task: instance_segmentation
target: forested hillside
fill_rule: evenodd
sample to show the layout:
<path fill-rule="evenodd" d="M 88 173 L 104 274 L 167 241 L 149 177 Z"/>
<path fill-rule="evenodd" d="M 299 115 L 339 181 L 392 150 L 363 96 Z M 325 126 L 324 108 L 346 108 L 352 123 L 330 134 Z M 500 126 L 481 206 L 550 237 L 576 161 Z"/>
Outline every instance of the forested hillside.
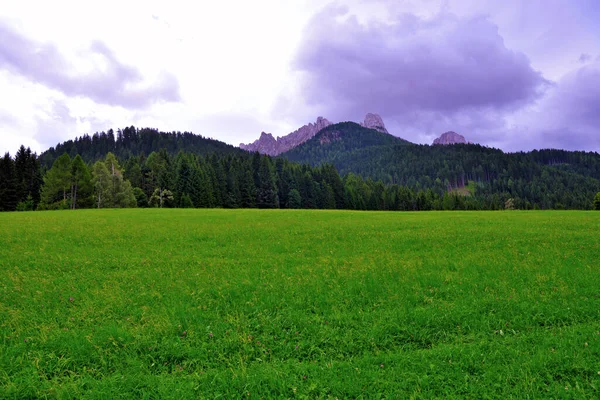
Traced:
<path fill-rule="evenodd" d="M 0 211 L 25 210 L 130 207 L 320 208 L 329 209 L 387 210 L 526 209 L 590 209 L 600 188 L 600 155 L 592 153 L 549 150 L 510 154 L 477 145 L 425 146 L 412 144 L 388 134 L 365 128 L 353 123 L 330 125 L 309 141 L 278 158 L 248 152 L 223 143 L 188 133 L 163 133 L 156 130 L 129 128 L 86 136 L 59 145 L 38 156 L 22 146 L 13 158 L 7 153 L 0 161 Z"/>
<path fill-rule="evenodd" d="M 124 160 L 132 156 L 147 155 L 154 151 L 164 149 L 172 156 L 176 155 L 179 151 L 183 151 L 201 155 L 216 153 L 238 154 L 244 151 L 238 148 L 219 141 L 188 132 L 160 132 L 156 129 L 149 128 L 137 129 L 133 126 L 122 129 L 118 129 L 115 135 L 113 128 L 105 132 L 95 133 L 91 135 L 84 135 L 73 140 L 70 140 L 51 148 L 40 155 L 40 161 L 43 166 L 49 168 L 57 157 L 66 152 L 71 158 L 78 154 L 86 161 L 96 161 L 103 158 L 110 152 L 119 158 Z"/>
<path fill-rule="evenodd" d="M 472 144 L 440 145 L 433 146 L 412 144 L 382 133 L 364 128 L 357 124 L 348 122 L 329 126 L 304 144 L 282 155 L 288 160 L 315 165 L 332 163 L 342 176 L 352 173 L 384 183 L 405 186 L 415 191 L 431 189 L 439 195 L 468 187 L 460 192 L 478 198 L 485 204 L 499 204 L 501 198 L 512 198 L 516 208 L 590 208 L 595 194 L 600 190 L 600 155 L 596 153 L 574 152 L 559 150 L 545 150 L 515 153 L 505 153 L 500 150 Z"/>

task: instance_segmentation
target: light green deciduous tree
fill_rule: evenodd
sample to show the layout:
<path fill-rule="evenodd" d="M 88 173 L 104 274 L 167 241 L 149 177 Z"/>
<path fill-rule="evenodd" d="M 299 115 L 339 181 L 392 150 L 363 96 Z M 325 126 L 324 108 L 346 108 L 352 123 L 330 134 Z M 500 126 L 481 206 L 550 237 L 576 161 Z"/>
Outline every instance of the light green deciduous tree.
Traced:
<path fill-rule="evenodd" d="M 66 152 L 55 160 L 51 168 L 46 174 L 44 178 L 44 184 L 41 192 L 40 209 L 64 209 L 69 208 L 69 200 L 71 189 L 72 177 L 70 157 Z"/>

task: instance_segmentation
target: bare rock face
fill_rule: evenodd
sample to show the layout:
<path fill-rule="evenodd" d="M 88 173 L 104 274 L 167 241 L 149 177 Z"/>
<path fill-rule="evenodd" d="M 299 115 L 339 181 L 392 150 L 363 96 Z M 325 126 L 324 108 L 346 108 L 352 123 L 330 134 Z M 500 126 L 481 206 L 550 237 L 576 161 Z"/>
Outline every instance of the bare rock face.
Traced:
<path fill-rule="evenodd" d="M 467 142 L 464 136 L 463 136 L 452 131 L 451 131 L 443 133 L 439 138 L 438 138 L 433 141 L 433 145 L 440 145 L 461 144 L 466 144 Z"/>
<path fill-rule="evenodd" d="M 315 136 L 319 131 L 332 124 L 332 123 L 325 118 L 321 117 L 318 117 L 315 123 L 310 123 L 287 135 L 276 139 L 270 134 L 263 132 L 258 140 L 250 144 L 240 144 L 240 148 L 252 152 L 257 151 L 260 153 L 275 156 L 285 152 L 305 142 Z"/>
<path fill-rule="evenodd" d="M 364 123 L 361 123 L 361 127 L 362 126 L 369 129 L 373 129 L 383 133 L 389 133 L 385 127 L 385 126 L 382 119 L 378 114 L 368 113 L 365 117 Z"/>
<path fill-rule="evenodd" d="M 240 144 L 239 148 L 253 152 L 257 151 L 260 153 L 275 156 L 294 148 L 314 137 L 318 132 L 333 124 L 324 117 L 318 117 L 315 123 L 310 123 L 285 136 L 274 138 L 271 134 L 263 132 L 257 140 L 249 144 Z M 359 125 L 366 128 L 376 130 L 383 133 L 389 134 L 382 119 L 378 114 L 368 113 L 365 117 L 364 122 Z M 321 144 L 334 140 L 339 139 L 339 132 L 335 132 L 336 138 L 330 135 L 321 139 Z"/>
<path fill-rule="evenodd" d="M 257 140 L 252 143 L 246 145 L 246 144 L 241 143 L 239 148 L 253 152 L 258 151 L 259 153 L 271 155 L 276 155 L 277 149 L 277 141 L 271 133 L 262 132 L 260 136 Z"/>

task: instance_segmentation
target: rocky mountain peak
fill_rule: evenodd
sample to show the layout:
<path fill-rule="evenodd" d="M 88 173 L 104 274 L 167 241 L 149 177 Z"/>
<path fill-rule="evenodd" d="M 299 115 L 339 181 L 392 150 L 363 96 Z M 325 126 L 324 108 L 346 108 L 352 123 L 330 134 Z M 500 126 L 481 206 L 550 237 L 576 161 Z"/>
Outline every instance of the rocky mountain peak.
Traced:
<path fill-rule="evenodd" d="M 276 155 L 277 141 L 271 133 L 267 133 L 263 131 L 258 139 L 252 143 L 245 145 L 247 144 L 240 143 L 240 148 L 247 150 L 252 152 L 257 151 L 263 154 Z"/>
<path fill-rule="evenodd" d="M 464 136 L 452 131 L 444 133 L 433 141 L 433 145 L 440 145 L 461 144 L 466 144 L 467 142 Z"/>
<path fill-rule="evenodd" d="M 257 151 L 260 153 L 275 156 L 285 152 L 305 142 L 315 136 L 319 131 L 332 124 L 332 123 L 325 118 L 321 117 L 318 117 L 315 123 L 310 123 L 287 135 L 276 139 L 270 134 L 262 133 L 258 140 L 249 144 L 240 144 L 240 148 L 252 152 Z"/>
<path fill-rule="evenodd" d="M 373 129 L 383 133 L 389 133 L 385 127 L 384 123 L 380 115 L 372 113 L 368 113 L 365 117 L 364 122 L 360 124 L 362 126 L 369 129 Z"/>
<path fill-rule="evenodd" d="M 252 143 L 246 144 L 241 143 L 239 147 L 242 149 L 253 152 L 257 151 L 260 153 L 274 156 L 278 155 L 298 146 L 312 138 L 323 129 L 331 125 L 333 123 L 320 115 L 314 123 L 310 123 L 285 136 L 275 138 L 269 133 L 262 132 L 259 138 Z M 376 130 L 383 133 L 389 134 L 380 115 L 372 113 L 368 113 L 365 117 L 364 121 L 360 125 L 366 128 Z"/>
<path fill-rule="evenodd" d="M 275 139 L 271 133 L 267 133 L 263 131 L 260 136 L 259 139 L 260 140 L 276 141 L 275 140 Z"/>

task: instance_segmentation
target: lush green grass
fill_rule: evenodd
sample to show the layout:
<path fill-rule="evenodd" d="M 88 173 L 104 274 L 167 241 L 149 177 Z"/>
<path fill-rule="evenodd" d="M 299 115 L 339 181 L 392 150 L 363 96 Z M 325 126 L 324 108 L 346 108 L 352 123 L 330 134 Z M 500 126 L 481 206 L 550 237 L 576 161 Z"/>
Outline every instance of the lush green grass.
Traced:
<path fill-rule="evenodd" d="M 0 214 L 0 398 L 204 398 L 228 397 L 419 398 L 444 397 L 497 398 L 599 398 L 600 389 L 600 212 L 489 212 L 389 213 L 316 211 L 202 210 L 146 210 L 97 210 Z"/>

